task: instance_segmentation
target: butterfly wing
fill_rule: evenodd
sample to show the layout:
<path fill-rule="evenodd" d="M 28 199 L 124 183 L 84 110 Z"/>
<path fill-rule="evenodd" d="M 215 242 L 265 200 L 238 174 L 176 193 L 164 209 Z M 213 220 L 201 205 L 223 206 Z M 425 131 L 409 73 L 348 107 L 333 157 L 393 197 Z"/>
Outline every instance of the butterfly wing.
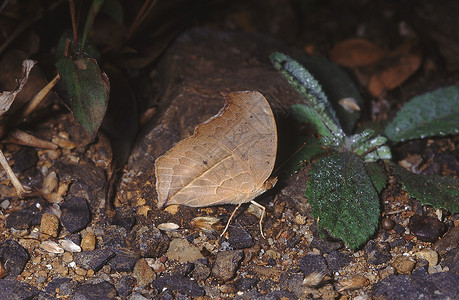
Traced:
<path fill-rule="evenodd" d="M 214 117 L 197 127 L 193 136 L 179 142 L 165 154 L 157 159 L 155 163 L 156 187 L 158 195 L 158 207 L 174 204 L 180 204 L 197 207 L 224 204 L 237 204 L 250 201 L 266 190 L 265 182 L 273 171 L 277 148 L 277 130 L 273 114 L 268 102 L 259 92 L 238 92 L 227 95 L 225 107 Z"/>

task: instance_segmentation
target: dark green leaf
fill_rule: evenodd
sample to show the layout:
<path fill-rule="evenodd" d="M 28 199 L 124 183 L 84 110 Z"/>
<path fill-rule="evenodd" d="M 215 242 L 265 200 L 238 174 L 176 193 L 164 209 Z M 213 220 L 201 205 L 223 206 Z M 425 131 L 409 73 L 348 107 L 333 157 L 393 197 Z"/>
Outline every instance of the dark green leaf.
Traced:
<path fill-rule="evenodd" d="M 395 142 L 441 135 L 455 134 L 459 133 L 459 87 L 454 86 L 443 88 L 435 91 L 415 97 L 403 106 L 394 119 L 387 127 L 385 133 L 389 139 Z"/>
<path fill-rule="evenodd" d="M 435 209 L 444 208 L 452 213 L 459 213 L 459 179 L 451 177 L 444 177 L 436 175 L 421 175 L 412 173 L 397 165 L 393 165 L 393 169 L 394 173 L 403 185 L 404 188 L 410 196 L 420 201 L 424 205 L 432 205 Z"/>
<path fill-rule="evenodd" d="M 102 121 L 106 111 L 110 89 L 108 77 L 100 70 L 95 60 L 88 58 L 80 58 L 74 61 L 67 58 L 61 58 L 56 64 L 57 69 L 67 89 L 70 99 L 70 108 L 78 122 L 90 133 L 94 136 L 98 129 Z"/>
<path fill-rule="evenodd" d="M 321 86 L 313 76 L 300 64 L 286 55 L 278 52 L 275 52 L 270 55 L 271 62 L 276 69 L 299 94 L 304 98 L 305 102 L 304 104 L 308 107 L 307 114 L 313 118 L 310 122 L 317 126 L 320 121 L 320 131 L 325 129 L 329 132 L 323 135 L 326 139 L 322 140 L 326 145 L 336 146 L 340 145 L 345 135 L 340 125 L 335 112 L 323 91 Z"/>
<path fill-rule="evenodd" d="M 297 121 L 302 122 L 312 123 L 316 127 L 318 134 L 328 139 L 333 139 L 333 136 L 327 127 L 326 127 L 318 113 L 310 106 L 302 104 L 296 104 L 291 107 L 292 115 Z"/>
<path fill-rule="evenodd" d="M 385 187 L 387 185 L 388 179 L 386 172 L 383 167 L 376 163 L 367 163 L 365 164 L 367 172 L 371 179 L 378 193 L 382 191 Z"/>
<path fill-rule="evenodd" d="M 312 209 L 312 215 L 320 220 L 318 221 L 319 227 L 325 228 L 334 236 L 341 239 L 351 248 L 355 249 L 364 243 L 374 232 L 377 227 L 380 213 L 378 195 L 361 159 L 355 154 L 348 152 L 340 152 L 328 157 L 320 159 L 312 168 L 311 175 L 305 195 L 307 196 Z"/>
<path fill-rule="evenodd" d="M 321 57 L 303 56 L 298 61 L 320 82 L 323 89 L 333 107 L 342 126 L 345 132 L 351 134 L 356 122 L 360 119 L 361 113 L 364 107 L 364 102 L 353 82 L 346 72 L 337 65 L 326 59 Z M 360 108 L 360 110 L 352 110 L 346 109 L 338 102 L 344 99 L 352 99 Z"/>
<path fill-rule="evenodd" d="M 89 34 L 90 29 L 91 29 L 94 22 L 94 20 L 96 16 L 100 10 L 104 1 L 105 0 L 93 0 L 88 15 L 86 19 L 85 25 L 83 33 L 83 36 L 81 40 L 81 50 L 83 50 Z"/>

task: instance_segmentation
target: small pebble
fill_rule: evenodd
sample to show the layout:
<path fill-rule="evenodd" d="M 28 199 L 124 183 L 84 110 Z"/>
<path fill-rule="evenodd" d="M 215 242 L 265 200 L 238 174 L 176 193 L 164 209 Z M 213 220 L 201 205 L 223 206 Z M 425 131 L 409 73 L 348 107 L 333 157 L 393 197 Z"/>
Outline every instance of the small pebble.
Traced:
<path fill-rule="evenodd" d="M 162 223 L 157 226 L 158 229 L 165 231 L 173 231 L 178 229 L 181 227 L 177 224 L 173 223 Z"/>
<path fill-rule="evenodd" d="M 71 263 L 69 262 L 73 261 L 73 254 L 70 252 L 65 252 L 62 257 L 63 262 L 67 263 Z"/>
<path fill-rule="evenodd" d="M 90 251 L 95 249 L 96 239 L 94 234 L 92 231 L 88 231 L 83 237 L 81 241 L 81 249 L 84 251 Z"/>
<path fill-rule="evenodd" d="M 339 281 L 339 285 L 340 287 L 337 292 L 341 292 L 347 290 L 353 290 L 360 289 L 369 284 L 369 280 L 365 277 L 360 275 L 358 275 L 348 279 Z"/>
<path fill-rule="evenodd" d="M 48 252 L 57 254 L 64 253 L 64 251 L 58 244 L 53 241 L 45 241 L 40 244 L 40 248 Z"/>
<path fill-rule="evenodd" d="M 107 249 L 103 248 L 104 249 L 100 249 L 89 251 L 85 251 L 77 253 L 74 253 L 74 261 L 80 266 L 87 270 L 92 269 L 97 272 L 99 270 L 111 259 L 116 255 L 111 249 Z M 68 265 L 70 266 L 73 262 Z"/>
<path fill-rule="evenodd" d="M 408 257 L 402 255 L 394 259 L 392 266 L 396 269 L 399 274 L 410 274 L 414 267 L 416 263 L 415 260 L 412 259 Z"/>
<path fill-rule="evenodd" d="M 300 269 L 302 270 L 305 276 L 306 276 L 312 273 L 317 273 L 326 275 L 330 275 L 330 272 L 326 262 L 322 255 L 310 254 L 304 256 L 300 259 L 298 264 Z"/>
<path fill-rule="evenodd" d="M 87 274 L 87 271 L 84 269 L 80 267 L 76 267 L 75 269 L 75 273 L 78 275 L 83 276 Z"/>
<path fill-rule="evenodd" d="M 389 231 L 393 229 L 395 225 L 395 222 L 389 218 L 386 217 L 381 220 L 381 222 L 382 228 L 387 231 Z"/>
<path fill-rule="evenodd" d="M 379 272 L 380 279 L 383 279 L 389 276 L 390 275 L 395 274 L 395 268 L 393 266 L 389 266 L 379 271 Z"/>
<path fill-rule="evenodd" d="M 47 235 L 52 237 L 56 237 L 58 236 L 59 224 L 59 220 L 55 215 L 47 213 L 43 213 L 41 220 L 40 230 L 42 234 Z"/>
<path fill-rule="evenodd" d="M 280 258 L 281 256 L 281 254 L 271 249 L 270 249 L 266 251 L 265 255 L 268 259 L 271 258 L 275 260 Z"/>
<path fill-rule="evenodd" d="M 299 225 L 304 225 L 306 222 L 307 217 L 300 214 L 297 214 L 295 217 L 294 222 Z"/>
<path fill-rule="evenodd" d="M 166 254 L 169 259 L 177 260 L 182 263 L 185 262 L 192 262 L 198 259 L 204 258 L 198 248 L 189 242 L 185 239 L 175 239 L 170 242 L 169 247 Z"/>
<path fill-rule="evenodd" d="M 365 253 L 367 257 L 368 262 L 371 264 L 375 265 L 379 265 L 388 261 L 392 258 L 391 254 L 390 253 L 390 248 L 388 243 L 377 243 L 373 240 L 370 240 L 365 247 Z"/>
<path fill-rule="evenodd" d="M 54 171 L 49 173 L 48 174 L 45 178 L 44 178 L 42 186 L 42 191 L 44 194 L 48 194 L 52 192 L 57 186 L 58 185 L 58 181 L 56 173 Z"/>
<path fill-rule="evenodd" d="M 235 227 L 229 227 L 228 232 L 229 235 L 228 242 L 233 249 L 240 249 L 249 248 L 253 247 L 254 243 L 253 239 L 251 235 L 247 230 L 243 228 L 238 226 L 233 226 Z"/>
<path fill-rule="evenodd" d="M 81 247 L 73 242 L 73 241 L 66 239 L 61 239 L 63 240 L 59 240 L 59 243 L 64 250 L 70 252 L 81 252 Z"/>
<path fill-rule="evenodd" d="M 9 207 L 10 203 L 10 202 L 9 200 L 5 200 L 0 203 L 0 207 L 3 209 L 7 209 Z"/>
<path fill-rule="evenodd" d="M 65 228 L 71 233 L 75 233 L 83 229 L 91 220 L 91 213 L 86 199 L 79 197 L 72 197 L 61 204 L 60 208 L 62 213 L 61 216 L 61 221 Z"/>
<path fill-rule="evenodd" d="M 425 249 L 415 253 L 416 257 L 424 259 L 429 263 L 429 267 L 432 267 L 437 265 L 438 263 L 438 256 L 437 252 L 431 249 Z"/>
<path fill-rule="evenodd" d="M 236 251 L 222 251 L 217 253 L 214 264 L 212 268 L 212 275 L 218 280 L 226 282 L 232 279 L 235 275 L 240 263 L 244 256 L 243 251 L 238 250 Z"/>
<path fill-rule="evenodd" d="M 154 271 L 148 265 L 148 264 L 144 258 L 140 259 L 139 259 L 135 265 L 132 275 L 137 281 L 137 284 L 142 287 L 150 284 L 156 279 L 156 275 Z"/>

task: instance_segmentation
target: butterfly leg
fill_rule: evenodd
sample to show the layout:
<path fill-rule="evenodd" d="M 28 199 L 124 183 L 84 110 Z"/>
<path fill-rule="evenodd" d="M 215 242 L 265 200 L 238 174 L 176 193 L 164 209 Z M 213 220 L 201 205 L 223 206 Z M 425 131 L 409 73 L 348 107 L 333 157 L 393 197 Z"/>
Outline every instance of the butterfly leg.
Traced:
<path fill-rule="evenodd" d="M 241 202 L 235 209 L 232 213 L 225 227 L 223 232 L 221 233 L 220 237 L 221 237 L 225 234 L 229 227 L 229 225 L 236 212 L 242 204 Z"/>
<path fill-rule="evenodd" d="M 262 210 L 262 215 L 261 215 L 259 223 L 261 236 L 264 238 L 266 238 L 263 233 L 262 223 L 265 215 L 265 209 L 266 211 L 265 207 L 256 202 L 252 200 L 253 201 L 249 201 L 253 204 Z"/>

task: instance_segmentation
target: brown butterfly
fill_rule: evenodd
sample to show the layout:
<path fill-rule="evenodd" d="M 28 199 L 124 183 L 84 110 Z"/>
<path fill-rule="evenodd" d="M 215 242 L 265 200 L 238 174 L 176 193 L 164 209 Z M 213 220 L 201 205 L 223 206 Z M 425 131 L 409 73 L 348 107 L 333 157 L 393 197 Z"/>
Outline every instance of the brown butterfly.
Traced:
<path fill-rule="evenodd" d="M 264 208 L 252 200 L 275 185 L 278 179 L 269 177 L 273 170 L 277 149 L 277 130 L 273 113 L 268 102 L 261 93 L 254 91 L 231 93 L 227 95 L 225 105 L 218 114 L 197 127 L 193 135 L 181 141 L 163 155 L 158 158 L 155 163 L 156 188 L 159 208 L 174 204 L 178 204 L 196 207 L 201 207 L 226 204 L 235 204 L 240 205 L 247 202 L 251 202 L 262 208 L 264 214 Z"/>

